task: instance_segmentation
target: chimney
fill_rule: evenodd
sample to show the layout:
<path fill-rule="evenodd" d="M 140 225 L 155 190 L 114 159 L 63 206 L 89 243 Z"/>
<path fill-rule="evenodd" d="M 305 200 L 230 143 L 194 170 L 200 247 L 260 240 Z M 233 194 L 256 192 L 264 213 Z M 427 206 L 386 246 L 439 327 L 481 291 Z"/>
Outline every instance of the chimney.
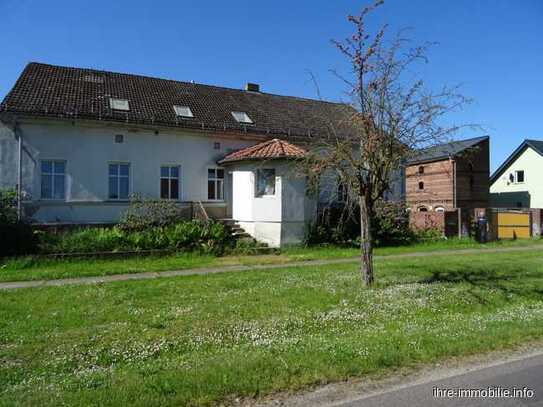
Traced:
<path fill-rule="evenodd" d="M 260 89 L 259 84 L 251 83 L 247 82 L 249 83 L 246 83 L 245 88 L 246 91 L 256 92 L 260 92 Z"/>

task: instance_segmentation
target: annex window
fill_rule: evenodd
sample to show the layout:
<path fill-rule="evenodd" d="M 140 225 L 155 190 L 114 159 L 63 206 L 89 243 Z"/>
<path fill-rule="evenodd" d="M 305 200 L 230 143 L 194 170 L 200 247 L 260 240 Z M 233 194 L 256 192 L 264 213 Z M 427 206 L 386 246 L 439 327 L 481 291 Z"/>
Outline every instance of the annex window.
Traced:
<path fill-rule="evenodd" d="M 522 183 L 525 181 L 525 177 L 524 170 L 518 170 L 516 171 L 515 172 L 515 183 Z"/>
<path fill-rule="evenodd" d="M 215 168 L 213 169 L 208 169 L 208 178 L 207 182 L 208 188 L 208 200 L 224 200 L 224 169 Z"/>
<path fill-rule="evenodd" d="M 241 112 L 233 111 L 231 113 L 235 120 L 240 123 L 252 124 L 253 122 L 246 112 Z"/>
<path fill-rule="evenodd" d="M 129 197 L 129 188 L 130 166 L 128 163 L 111 163 L 108 167 L 108 171 L 109 191 L 108 198 L 112 200 L 127 200 Z"/>
<path fill-rule="evenodd" d="M 41 163 L 41 199 L 50 199 L 61 200 L 65 199 L 65 169 L 66 165 L 65 161 L 55 160 L 43 160 Z"/>
<path fill-rule="evenodd" d="M 131 110 L 129 108 L 129 101 L 125 99 L 111 98 L 109 99 L 110 103 L 110 108 L 116 110 L 127 111 Z"/>
<path fill-rule="evenodd" d="M 161 166 L 160 173 L 160 196 L 162 199 L 166 199 L 179 200 L 179 180 L 180 170 L 179 166 Z"/>
<path fill-rule="evenodd" d="M 275 175 L 275 169 L 257 169 L 257 175 L 256 196 L 266 196 L 275 195 L 275 182 L 276 184 Z"/>
<path fill-rule="evenodd" d="M 422 181 L 418 183 L 418 186 L 419 190 L 423 190 L 424 188 L 424 181 L 423 183 Z"/>
<path fill-rule="evenodd" d="M 192 118 L 194 117 L 190 107 L 186 106 L 184 106 L 174 105 L 174 110 L 177 116 L 187 118 Z"/>

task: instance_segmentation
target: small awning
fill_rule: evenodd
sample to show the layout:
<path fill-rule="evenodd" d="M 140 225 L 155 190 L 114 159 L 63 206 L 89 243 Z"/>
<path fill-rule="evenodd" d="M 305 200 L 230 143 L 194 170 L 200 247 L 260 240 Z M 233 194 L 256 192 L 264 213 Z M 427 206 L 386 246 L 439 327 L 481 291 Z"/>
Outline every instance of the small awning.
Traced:
<path fill-rule="evenodd" d="M 268 141 L 227 154 L 225 157 L 218 161 L 218 164 L 226 164 L 234 162 L 249 160 L 287 159 L 299 159 L 305 157 L 306 151 L 299 147 L 280 139 L 273 139 Z"/>

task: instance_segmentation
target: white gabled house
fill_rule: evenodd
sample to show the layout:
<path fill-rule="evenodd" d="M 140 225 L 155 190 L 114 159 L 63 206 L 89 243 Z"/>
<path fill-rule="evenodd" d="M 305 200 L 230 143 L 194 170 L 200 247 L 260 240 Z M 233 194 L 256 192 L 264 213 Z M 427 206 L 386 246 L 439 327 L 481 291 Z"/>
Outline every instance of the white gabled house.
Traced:
<path fill-rule="evenodd" d="M 543 173 L 543 141 L 531 140 L 524 140 L 522 144 L 508 157 L 492 175 L 490 179 L 490 203 L 492 207 L 509 208 L 543 208 L 543 182 L 540 180 Z"/>
<path fill-rule="evenodd" d="M 255 84 L 247 84 L 246 90 L 239 90 L 125 74 L 31 63 L 26 68 L 0 106 L 0 188 L 21 188 L 23 214 L 35 223 L 72 224 L 115 223 L 126 208 L 131 194 L 174 200 L 189 213 L 196 203 L 203 206 L 210 216 L 217 218 L 231 218 L 240 223 L 252 236 L 273 246 L 300 241 L 315 209 L 315 203 L 307 196 L 304 179 L 295 177 L 289 169 L 291 160 L 300 157 L 306 137 L 327 133 L 331 121 L 339 131 L 351 109 L 347 105 L 264 93 Z"/>

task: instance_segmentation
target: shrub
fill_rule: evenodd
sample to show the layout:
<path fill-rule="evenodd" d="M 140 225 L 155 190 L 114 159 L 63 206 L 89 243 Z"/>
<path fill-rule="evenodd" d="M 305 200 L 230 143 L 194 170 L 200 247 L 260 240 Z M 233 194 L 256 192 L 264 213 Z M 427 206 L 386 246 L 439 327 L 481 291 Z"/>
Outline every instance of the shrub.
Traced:
<path fill-rule="evenodd" d="M 120 227 L 104 228 L 85 228 L 69 231 L 55 235 L 42 233 L 41 237 L 40 250 L 45 253 L 82 253 L 157 250 L 196 250 L 204 253 L 221 254 L 231 242 L 231 235 L 222 223 L 214 222 L 206 222 L 193 220 L 180 222 L 167 226 L 159 226 L 149 227 L 144 230 L 128 230 Z"/>
<path fill-rule="evenodd" d="M 305 244 L 318 244 L 327 243 L 345 245 L 360 245 L 360 226 L 358 215 L 355 211 L 352 216 L 346 219 L 340 208 L 326 208 L 318 218 L 318 221 L 309 226 L 305 239 Z M 404 204 L 397 202 L 380 201 L 376 204 L 372 230 L 374 242 L 377 246 L 409 244 L 414 241 L 415 237 L 409 226 L 409 215 Z"/>
<path fill-rule="evenodd" d="M 375 244 L 379 246 L 384 246 L 408 244 L 414 240 L 414 235 L 409 224 L 409 213 L 403 202 L 391 202 L 382 200 L 377 203 L 375 210 L 375 214 L 373 226 L 373 235 Z"/>
<path fill-rule="evenodd" d="M 17 219 L 16 196 L 16 192 L 11 190 L 0 191 L 0 257 L 11 256 L 34 253 L 37 248 L 37 241 L 30 225 Z"/>
<path fill-rule="evenodd" d="M 129 207 L 121 216 L 118 226 L 121 230 L 141 231 L 151 227 L 162 227 L 174 224 L 182 220 L 182 211 L 175 201 L 166 200 L 146 199 L 134 194 L 131 198 Z"/>

